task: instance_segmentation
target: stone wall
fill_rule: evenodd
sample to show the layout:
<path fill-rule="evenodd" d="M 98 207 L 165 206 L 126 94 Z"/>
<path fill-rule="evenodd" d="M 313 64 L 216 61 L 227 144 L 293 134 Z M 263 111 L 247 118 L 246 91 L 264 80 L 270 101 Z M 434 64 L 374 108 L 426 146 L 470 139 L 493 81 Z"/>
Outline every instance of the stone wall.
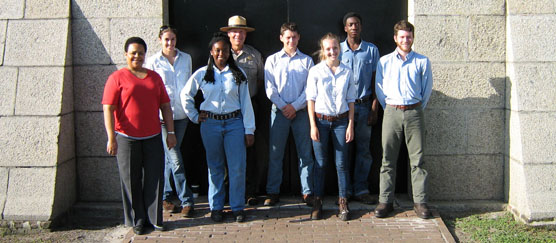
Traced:
<path fill-rule="evenodd" d="M 526 222 L 539 221 L 551 221 L 556 224 L 556 145 L 556 55 L 556 39 L 553 34 L 556 30 L 556 2 L 543 0 L 521 1 L 507 0 L 507 21 L 506 25 L 507 41 L 507 61 L 506 66 L 508 79 L 507 96 L 508 104 L 505 115 L 508 126 L 508 133 L 507 149 L 505 154 L 507 167 L 506 174 L 509 189 L 508 196 L 510 208 L 514 213 Z"/>
<path fill-rule="evenodd" d="M 110 74 L 116 70 L 126 65 L 124 55 L 124 44 L 127 38 L 134 36 L 142 37 L 147 43 L 147 56 L 151 55 L 160 48 L 157 39 L 158 30 L 163 22 L 163 0 L 135 0 L 119 1 L 107 0 L 101 1 L 79 0 L 72 0 L 72 17 L 73 66 L 74 78 L 75 122 L 78 187 L 78 200 L 82 202 L 98 202 L 121 201 L 119 176 L 115 157 L 108 156 L 106 152 L 106 134 L 104 126 L 101 101 L 105 82 Z"/>
<path fill-rule="evenodd" d="M 462 200 L 479 199 L 500 200 L 504 199 L 504 185 L 505 99 L 506 78 L 505 65 L 505 0 L 464 1 L 409 0 L 409 19 L 415 26 L 414 50 L 429 57 L 432 63 L 434 83 L 432 96 L 426 111 L 426 132 L 425 165 L 429 172 L 431 199 L 450 200 Z"/>
<path fill-rule="evenodd" d="M 76 200 L 76 185 L 74 142 L 74 127 L 71 42 L 70 19 L 70 1 L 20 0 L 2 0 L 0 14 L 0 135 L 0 152 L 0 209 L 2 213 L 2 220 L 32 220 L 47 221 L 55 218 L 67 211 Z"/>

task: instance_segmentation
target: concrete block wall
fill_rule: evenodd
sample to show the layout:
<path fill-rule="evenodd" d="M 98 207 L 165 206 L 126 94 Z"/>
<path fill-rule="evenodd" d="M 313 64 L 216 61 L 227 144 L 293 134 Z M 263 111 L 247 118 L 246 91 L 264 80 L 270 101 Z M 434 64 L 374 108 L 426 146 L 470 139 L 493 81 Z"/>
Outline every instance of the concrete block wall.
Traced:
<path fill-rule="evenodd" d="M 429 191 L 431 200 L 468 200 L 473 199 L 504 200 L 505 93 L 506 83 L 505 58 L 505 20 L 505 0 L 466 1 L 410 0 L 408 18 L 415 26 L 414 50 L 429 57 L 432 63 L 434 82 L 432 97 L 426 111 L 426 133 L 425 166 L 429 172 Z"/>
<path fill-rule="evenodd" d="M 556 223 L 556 159 L 554 155 L 556 148 L 556 88 L 554 84 L 556 80 L 556 47 L 554 43 L 556 39 L 552 34 L 556 29 L 556 2 L 544 0 L 520 1 L 508 0 L 506 13 L 507 53 L 507 61 L 506 66 L 508 78 L 506 119 L 508 123 L 508 137 L 505 158 L 507 167 L 508 193 L 508 199 L 509 207 L 514 214 L 526 222 L 537 222 L 542 221 Z"/>
<path fill-rule="evenodd" d="M 160 48 L 157 40 L 158 29 L 163 23 L 163 7 L 166 1 L 160 0 L 104 0 L 100 1 L 80 0 L 71 0 L 73 58 L 74 62 L 73 69 L 75 120 L 75 142 L 77 160 L 78 200 L 82 202 L 108 202 L 121 200 L 120 185 L 116 159 L 106 154 L 106 135 L 104 127 L 101 101 L 105 83 L 109 75 L 116 70 L 125 66 L 124 51 L 124 44 L 127 38 L 134 36 L 142 37 L 148 45 L 147 56 L 151 55 Z"/>
<path fill-rule="evenodd" d="M 76 200 L 75 156 L 71 44 L 70 19 L 70 2 L 58 0 L 2 0 L 0 14 L 0 135 L 0 150 L 2 154 L 0 158 L 0 207 L 2 220 L 30 220 L 49 221 L 65 213 Z"/>

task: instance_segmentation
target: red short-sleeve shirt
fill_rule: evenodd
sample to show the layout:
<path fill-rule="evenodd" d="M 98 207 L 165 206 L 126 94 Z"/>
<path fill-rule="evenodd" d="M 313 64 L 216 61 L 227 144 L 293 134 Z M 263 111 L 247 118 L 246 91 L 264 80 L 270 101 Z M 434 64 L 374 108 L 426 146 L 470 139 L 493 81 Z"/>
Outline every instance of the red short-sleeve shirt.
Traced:
<path fill-rule="evenodd" d="M 161 104 L 170 102 L 163 82 L 159 75 L 154 71 L 148 70 L 145 78 L 141 79 L 132 74 L 128 69 L 124 68 L 113 72 L 109 77 L 106 83 L 102 100 L 102 104 L 117 106 L 114 112 L 115 120 L 115 131 L 121 133 L 134 137 L 147 137 L 155 135 L 161 132 L 161 124 L 159 116 L 159 109 Z"/>

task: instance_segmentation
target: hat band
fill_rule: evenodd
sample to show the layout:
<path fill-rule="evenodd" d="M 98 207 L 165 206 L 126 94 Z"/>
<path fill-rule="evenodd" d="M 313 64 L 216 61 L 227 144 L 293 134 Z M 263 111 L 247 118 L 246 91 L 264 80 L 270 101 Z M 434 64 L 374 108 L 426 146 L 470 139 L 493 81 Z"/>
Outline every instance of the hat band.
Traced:
<path fill-rule="evenodd" d="M 243 28 L 251 28 L 245 25 L 229 25 L 228 28 L 236 28 L 234 27 Z"/>

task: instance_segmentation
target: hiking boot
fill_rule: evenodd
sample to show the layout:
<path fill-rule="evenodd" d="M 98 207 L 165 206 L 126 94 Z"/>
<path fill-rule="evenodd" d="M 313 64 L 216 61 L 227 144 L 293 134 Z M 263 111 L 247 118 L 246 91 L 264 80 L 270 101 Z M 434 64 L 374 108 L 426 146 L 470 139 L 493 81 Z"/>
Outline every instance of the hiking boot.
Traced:
<path fill-rule="evenodd" d="M 432 214 L 426 203 L 415 203 L 414 206 L 414 210 L 416 214 L 419 218 L 426 219 L 431 218 L 432 216 Z"/>
<path fill-rule="evenodd" d="M 212 209 L 210 218 L 215 222 L 222 222 L 223 220 L 223 211 L 221 210 L 213 210 Z"/>
<path fill-rule="evenodd" d="M 238 223 L 246 221 L 245 220 L 245 214 L 244 210 L 238 210 L 240 211 L 236 211 L 232 212 L 236 223 L 237 221 Z"/>
<path fill-rule="evenodd" d="M 338 209 L 339 209 L 338 217 L 343 221 L 345 221 L 349 220 L 349 209 L 348 205 L 347 198 L 340 197 L 338 201 L 339 205 Z"/>
<path fill-rule="evenodd" d="M 252 195 L 248 195 L 246 198 L 246 201 L 248 205 L 253 206 L 257 205 L 258 204 L 258 200 L 256 196 Z"/>

